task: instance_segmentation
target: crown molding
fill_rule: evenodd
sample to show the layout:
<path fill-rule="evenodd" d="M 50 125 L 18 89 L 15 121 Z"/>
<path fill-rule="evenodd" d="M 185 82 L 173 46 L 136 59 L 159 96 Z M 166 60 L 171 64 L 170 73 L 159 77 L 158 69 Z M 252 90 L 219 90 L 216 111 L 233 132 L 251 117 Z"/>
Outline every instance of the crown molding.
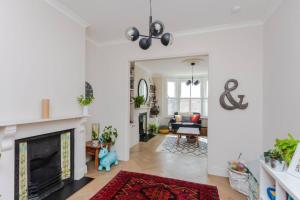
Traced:
<path fill-rule="evenodd" d="M 277 0 L 277 2 L 273 4 L 267 9 L 266 13 L 263 18 L 263 22 L 269 21 L 268 20 L 279 8 L 283 2 L 283 0 Z"/>
<path fill-rule="evenodd" d="M 63 4 L 57 0 L 44 0 L 46 3 L 61 13 L 74 21 L 83 27 L 86 28 L 89 26 L 91 25 L 83 19 L 77 14 L 72 10 L 67 7 Z"/>
<path fill-rule="evenodd" d="M 226 24 L 213 26 L 196 29 L 193 29 L 185 31 L 179 31 L 174 33 L 174 36 L 179 37 L 184 36 L 188 36 L 193 35 L 206 33 L 213 32 L 228 30 L 244 28 L 250 27 L 263 25 L 263 21 L 259 20 L 252 20 L 254 21 L 249 21 L 242 23 L 230 24 Z"/>
<path fill-rule="evenodd" d="M 130 41 L 124 39 L 114 40 L 103 42 L 99 42 L 93 39 L 88 36 L 86 36 L 86 41 L 87 41 L 99 47 L 103 47 L 117 45 L 126 44 L 130 44 Z"/>
<path fill-rule="evenodd" d="M 230 24 L 220 25 L 202 28 L 197 29 L 193 29 L 185 31 L 181 31 L 175 32 L 173 33 L 174 37 L 178 37 L 187 36 L 193 35 L 206 33 L 220 31 L 227 30 L 244 28 L 263 25 L 264 22 L 260 20 L 255 20 L 253 21 L 249 21 L 244 23 Z M 89 37 L 87 37 L 86 40 L 90 42 L 99 47 L 113 46 L 114 45 L 128 44 L 131 42 L 125 39 L 113 40 L 105 42 L 99 42 Z"/>

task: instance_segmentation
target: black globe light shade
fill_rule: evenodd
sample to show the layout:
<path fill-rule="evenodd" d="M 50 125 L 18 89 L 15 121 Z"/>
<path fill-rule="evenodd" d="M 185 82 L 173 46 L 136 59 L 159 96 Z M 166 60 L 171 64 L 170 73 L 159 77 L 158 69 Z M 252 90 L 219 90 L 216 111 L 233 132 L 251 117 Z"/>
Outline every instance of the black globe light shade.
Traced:
<path fill-rule="evenodd" d="M 141 40 L 140 38 L 139 44 L 140 48 L 144 49 L 142 50 L 147 50 L 151 45 L 151 38 L 142 38 Z"/>
<path fill-rule="evenodd" d="M 156 20 L 158 21 L 154 21 L 150 26 L 150 31 L 152 35 L 156 37 L 160 35 L 164 32 L 164 24 L 160 21 Z"/>
<path fill-rule="evenodd" d="M 163 34 L 161 38 L 161 42 L 164 46 L 168 46 L 172 45 L 173 41 L 173 37 L 171 33 L 167 33 Z"/>
<path fill-rule="evenodd" d="M 136 41 L 139 37 L 140 36 L 139 33 L 138 29 L 134 27 L 131 27 L 127 29 L 125 33 L 126 38 L 131 41 Z"/>
<path fill-rule="evenodd" d="M 192 83 L 191 80 L 188 80 L 186 83 L 187 87 L 188 86 Z"/>
<path fill-rule="evenodd" d="M 199 84 L 199 80 L 195 80 L 197 81 L 194 81 L 193 85 L 197 86 Z"/>

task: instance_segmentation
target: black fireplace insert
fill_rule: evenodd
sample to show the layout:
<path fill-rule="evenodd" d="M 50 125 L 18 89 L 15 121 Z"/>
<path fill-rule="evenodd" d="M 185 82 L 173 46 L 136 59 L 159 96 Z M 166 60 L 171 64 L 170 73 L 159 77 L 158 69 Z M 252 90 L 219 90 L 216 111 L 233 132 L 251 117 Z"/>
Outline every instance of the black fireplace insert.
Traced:
<path fill-rule="evenodd" d="M 74 179 L 74 133 L 74 129 L 63 131 L 42 135 L 34 137 L 27 138 L 16 141 L 15 146 L 15 200 L 19 199 L 19 144 L 26 142 L 27 144 L 27 174 L 28 200 L 40 200 L 44 199 L 48 196 L 64 187 L 64 184 L 66 184 Z M 70 134 L 70 153 L 71 173 L 69 178 L 63 180 L 62 177 L 61 154 L 62 156 L 61 147 L 61 135 L 67 132 L 71 133 Z"/>
<path fill-rule="evenodd" d="M 153 134 L 148 132 L 148 123 L 147 125 L 148 117 L 148 113 L 146 112 L 144 113 L 140 113 L 139 116 L 138 120 L 139 124 L 139 131 L 140 141 L 142 142 L 146 142 L 150 140 L 150 139 L 156 135 Z"/>

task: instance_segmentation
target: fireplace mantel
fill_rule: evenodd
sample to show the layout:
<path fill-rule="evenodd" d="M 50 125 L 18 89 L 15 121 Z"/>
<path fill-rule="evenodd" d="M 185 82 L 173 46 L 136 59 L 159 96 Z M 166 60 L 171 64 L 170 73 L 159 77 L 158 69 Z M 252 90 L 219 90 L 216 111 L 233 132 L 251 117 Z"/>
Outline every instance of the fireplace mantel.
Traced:
<path fill-rule="evenodd" d="M 0 181 L 0 193 L 3 199 L 14 199 L 14 194 L 15 154 L 15 141 L 20 139 L 38 136 L 65 130 L 74 129 L 74 180 L 80 180 L 84 175 L 87 172 L 85 148 L 85 132 L 85 124 L 89 116 L 79 114 L 77 115 L 71 115 L 59 116 L 48 119 L 42 119 L 22 120 L 6 122 L 0 122 L 0 148 L 1 156 L 0 165 L 2 170 L 0 172 L 0 180 L 6 180 L 4 184 Z"/>
<path fill-rule="evenodd" d="M 7 122 L 0 123 L 0 133 L 1 141 L 0 139 L 1 146 L 1 150 L 2 152 L 7 151 L 13 148 L 15 137 L 17 133 L 17 128 L 18 126 L 39 124 L 55 122 L 67 120 L 82 119 L 89 117 L 88 115 L 72 115 L 68 116 L 65 116 L 55 117 L 47 119 L 39 119 L 23 120 Z"/>
<path fill-rule="evenodd" d="M 57 121 L 62 120 L 69 120 L 73 119 L 84 118 L 89 117 L 89 115 L 73 115 L 69 116 L 61 116 L 52 118 L 44 119 L 32 119 L 22 120 L 6 122 L 0 122 L 0 128 L 11 126 L 24 125 L 28 124 L 41 123 Z"/>

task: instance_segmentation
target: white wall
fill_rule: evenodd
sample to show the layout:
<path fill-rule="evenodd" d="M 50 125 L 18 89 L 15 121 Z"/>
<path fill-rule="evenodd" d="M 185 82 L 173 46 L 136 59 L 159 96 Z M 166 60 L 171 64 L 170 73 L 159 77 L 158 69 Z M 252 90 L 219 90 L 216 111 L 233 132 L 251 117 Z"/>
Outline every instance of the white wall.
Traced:
<path fill-rule="evenodd" d="M 299 25 L 300 21 L 300 0 L 289 0 L 283 2 L 279 8 L 264 25 L 264 70 L 263 74 L 264 84 L 264 148 L 266 149 L 272 147 L 276 138 L 281 138 L 286 137 L 289 132 L 300 138 L 300 125 L 299 120 L 300 112 L 300 108 L 299 104 L 300 100 L 300 86 L 299 82 L 300 66 L 300 59 L 299 55 L 300 49 L 300 42 L 299 37 L 300 33 L 300 29 Z"/>
<path fill-rule="evenodd" d="M 51 116 L 56 116 L 81 114 L 81 109 L 75 98 L 84 92 L 85 70 L 85 29 L 50 6 L 45 1 L 37 0 L 27 0 L 25 1 L 13 0 L 1 1 L 0 12 L 0 72 L 1 76 L 0 81 L 0 89 L 1 93 L 0 106 L 0 121 L 11 121 L 29 119 L 37 119 L 41 117 L 41 98 L 50 98 Z"/>
<path fill-rule="evenodd" d="M 41 98 L 49 98 L 51 103 L 51 111 L 50 116 L 55 117 L 81 114 L 82 111 L 75 98 L 84 92 L 85 70 L 85 28 L 65 16 L 56 10 L 44 1 L 38 0 L 28 0 L 24 1 L 16 0 L 9 0 L 5 1 L 1 1 L 0 12 L 0 82 L 0 90 L 1 94 L 0 103 L 0 122 L 24 120 L 35 119 L 41 118 Z M 3 152 L 0 161 L 0 185 L 2 198 L 8 200 L 13 199 L 14 193 L 14 146 L 10 150 Z M 84 142 L 80 142 L 85 139 L 83 135 L 78 133 L 75 137 L 76 150 L 75 167 L 75 178 L 81 178 L 86 168 L 83 157 L 85 156 Z M 35 130 L 42 134 L 46 133 L 48 129 L 43 126 Z M 66 127 L 68 123 L 63 126 L 56 123 L 53 126 L 56 132 L 58 128 Z M 4 133 L 3 126 L 0 129 L 0 142 L 2 141 Z M 19 134 L 21 129 L 28 126 L 20 127 L 18 126 L 16 130 Z M 77 122 L 68 127 L 77 128 Z M 26 132 L 32 135 L 32 130 Z M 15 142 L 13 136 L 11 142 Z M 18 134 L 16 138 L 21 137 Z"/>
<path fill-rule="evenodd" d="M 117 127 L 120 131 L 120 135 L 117 145 L 117 149 L 122 159 L 127 160 L 129 157 L 129 146 L 128 142 L 129 130 L 129 60 L 135 60 L 157 58 L 175 56 L 181 56 L 205 54 L 209 54 L 210 58 L 210 65 L 209 77 L 210 85 L 209 108 L 210 117 L 209 126 L 209 173 L 219 175 L 226 175 L 226 164 L 228 160 L 235 159 L 241 151 L 245 160 L 253 160 L 258 158 L 262 148 L 262 46 L 262 26 L 253 26 L 251 27 L 241 28 L 175 37 L 175 42 L 173 46 L 168 48 L 162 46 L 158 41 L 154 41 L 152 46 L 149 50 L 144 51 L 139 48 L 137 43 L 126 43 L 117 45 L 103 46 L 99 46 L 98 52 L 99 62 L 97 68 L 89 69 L 98 75 L 97 81 L 95 80 L 101 100 L 94 104 L 95 112 L 102 113 L 100 119 L 106 123 L 110 123 Z M 245 94 L 247 103 L 249 101 L 249 108 L 244 111 L 227 111 L 221 108 L 219 104 L 219 97 L 223 90 L 225 82 L 231 78 L 236 78 L 239 82 L 239 86 L 237 94 Z"/>
<path fill-rule="evenodd" d="M 100 85 L 96 83 L 99 77 L 98 67 L 99 68 L 101 67 L 100 62 L 98 55 L 98 50 L 97 46 L 93 45 L 91 42 L 87 41 L 86 46 L 86 80 L 92 85 L 95 99 L 93 104 L 89 106 L 89 115 L 91 116 L 86 125 L 87 132 L 87 136 L 86 138 L 87 140 L 91 140 L 91 124 L 94 123 L 100 123 L 100 130 L 101 132 L 104 128 L 104 124 L 98 119 L 103 115 L 103 113 L 96 109 L 96 105 L 101 104 L 101 100 L 104 95 L 105 94 L 101 95 Z"/>

